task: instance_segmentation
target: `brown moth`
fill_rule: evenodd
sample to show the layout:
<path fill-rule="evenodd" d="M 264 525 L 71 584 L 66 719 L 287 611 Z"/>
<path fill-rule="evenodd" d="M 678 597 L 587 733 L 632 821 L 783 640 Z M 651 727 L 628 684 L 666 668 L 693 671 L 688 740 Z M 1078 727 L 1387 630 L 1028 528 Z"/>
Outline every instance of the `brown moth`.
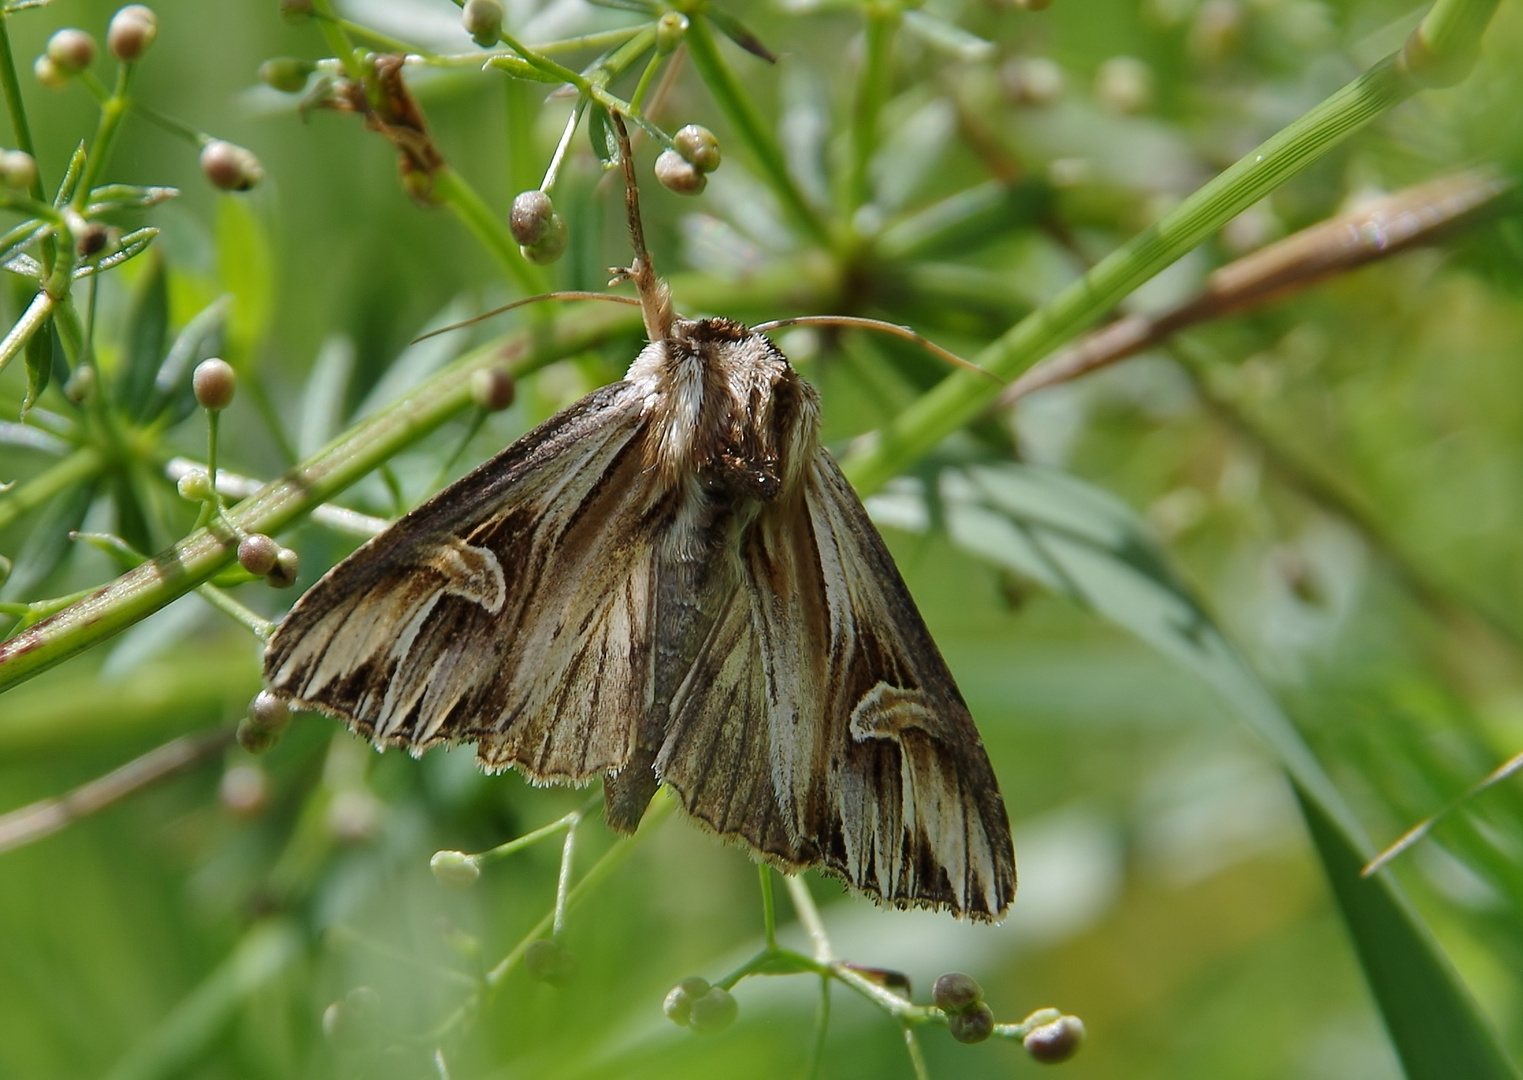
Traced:
<path fill-rule="evenodd" d="M 473 742 L 487 770 L 517 769 L 535 783 L 576 784 L 604 778 L 608 825 L 632 833 L 659 785 L 669 786 L 697 821 L 784 869 L 815 868 L 894 906 L 924 905 L 987 921 L 1004 915 L 1016 886 L 1013 848 L 1001 794 L 975 725 L 879 534 L 846 478 L 818 440 L 819 398 L 767 337 L 731 320 L 677 318 L 643 244 L 628 144 L 623 152 L 634 266 L 649 341 L 621 381 L 593 392 L 414 510 L 335 567 L 300 599 L 269 642 L 263 675 L 271 691 L 298 706 L 337 716 L 381 746 Z"/>

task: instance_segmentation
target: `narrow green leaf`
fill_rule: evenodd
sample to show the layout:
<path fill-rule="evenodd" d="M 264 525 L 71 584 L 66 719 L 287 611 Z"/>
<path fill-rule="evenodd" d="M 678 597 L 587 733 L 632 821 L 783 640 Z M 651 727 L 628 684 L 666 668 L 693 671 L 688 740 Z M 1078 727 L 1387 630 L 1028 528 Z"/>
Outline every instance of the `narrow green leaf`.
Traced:
<path fill-rule="evenodd" d="M 73 278 L 79 279 L 103 272 L 125 263 L 148 249 L 160 232 L 157 227 L 144 227 L 127 234 L 121 238 L 120 245 L 116 250 L 105 255 L 91 263 L 82 264 L 73 270 Z"/>
<path fill-rule="evenodd" d="M 657 5 L 646 0 L 588 0 L 596 6 L 619 10 L 633 11 L 644 14 L 654 15 L 658 13 Z"/>
<path fill-rule="evenodd" d="M 7 231 L 0 239 L 0 265 L 6 265 L 19 253 L 45 235 L 51 226 L 36 219 L 29 219 Z"/>
<path fill-rule="evenodd" d="M 216 227 L 219 273 L 224 286 L 234 297 L 232 314 L 229 324 L 229 350 L 250 361 L 258 355 L 256 347 L 266 334 L 273 311 L 274 283 L 273 257 L 266 231 L 246 200 L 226 196 L 219 200 Z"/>
<path fill-rule="evenodd" d="M 903 13 L 904 28 L 930 46 L 954 58 L 969 62 L 985 60 L 994 55 L 995 47 L 993 43 L 922 9 L 910 9 Z"/>
<path fill-rule="evenodd" d="M 96 485 L 93 480 L 58 493 L 36 517 L 32 529 L 15 560 L 11 575 L 5 584 L 3 595 L 9 599 L 29 601 L 38 599 L 38 592 L 51 574 L 73 550 L 68 534 L 79 528 L 95 497 Z"/>
<path fill-rule="evenodd" d="M 27 376 L 27 388 L 19 415 L 24 418 L 50 383 L 55 356 L 53 323 L 50 318 L 29 339 L 25 348 L 25 360 Z"/>
<path fill-rule="evenodd" d="M 179 189 L 167 186 L 149 186 L 122 184 L 108 184 L 91 189 L 88 205 L 85 213 L 88 218 L 107 212 L 126 208 L 139 209 L 151 207 L 176 197 L 181 193 Z"/>
<path fill-rule="evenodd" d="M 55 207 L 63 207 L 71 200 L 83 174 L 86 158 L 85 143 L 81 141 L 72 154 L 54 201 Z"/>
<path fill-rule="evenodd" d="M 135 284 L 131 298 L 124 335 L 124 349 L 119 369 L 115 373 L 115 397 L 129 415 L 139 419 L 145 415 L 152 395 L 155 377 L 160 367 L 167 341 L 169 316 L 167 275 L 162 255 L 155 252 Z"/>
<path fill-rule="evenodd" d="M 498 55 L 487 61 L 486 66 L 507 72 L 516 78 L 550 84 L 561 84 L 564 80 L 555 75 L 542 70 L 517 57 L 505 55 Z"/>
<path fill-rule="evenodd" d="M 594 152 L 607 169 L 619 164 L 619 147 L 617 137 L 606 108 L 593 102 L 588 110 L 588 136 Z"/>
<path fill-rule="evenodd" d="M 737 45 L 756 56 L 770 63 L 777 63 L 777 57 L 761 40 L 758 36 L 731 14 L 715 7 L 708 6 L 703 9 L 704 16 Z"/>
<path fill-rule="evenodd" d="M 232 305 L 231 296 L 222 295 L 190 319 L 176 337 L 155 376 L 152 397 L 146 416 L 156 416 L 168 408 L 173 419 L 177 421 L 195 408 L 194 399 L 190 384 L 190 374 L 199 361 L 216 355 Z"/>
<path fill-rule="evenodd" d="M 1315 800 L 1297 788 L 1297 795 L 1337 903 L 1408 1080 L 1517 1080 L 1520 1073 L 1502 1050 L 1495 1035 L 1445 957 L 1388 873 L 1361 878 L 1362 854 Z"/>

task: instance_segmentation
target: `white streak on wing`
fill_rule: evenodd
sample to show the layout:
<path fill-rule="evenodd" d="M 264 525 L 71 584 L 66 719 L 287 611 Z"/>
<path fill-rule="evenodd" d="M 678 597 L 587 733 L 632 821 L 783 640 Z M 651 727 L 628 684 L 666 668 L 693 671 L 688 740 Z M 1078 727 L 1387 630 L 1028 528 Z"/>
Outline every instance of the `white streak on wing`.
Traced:
<path fill-rule="evenodd" d="M 395 701 L 398 690 L 415 680 L 415 676 L 406 669 L 408 656 L 423 625 L 441 598 L 442 592 L 433 591 L 416 607 L 396 634 L 396 640 L 389 652 L 396 662 L 392 678 L 386 683 L 386 692 L 380 704 L 380 715 L 375 724 L 375 734 L 378 739 L 388 736 L 396 730 L 406 710 L 395 710 Z"/>

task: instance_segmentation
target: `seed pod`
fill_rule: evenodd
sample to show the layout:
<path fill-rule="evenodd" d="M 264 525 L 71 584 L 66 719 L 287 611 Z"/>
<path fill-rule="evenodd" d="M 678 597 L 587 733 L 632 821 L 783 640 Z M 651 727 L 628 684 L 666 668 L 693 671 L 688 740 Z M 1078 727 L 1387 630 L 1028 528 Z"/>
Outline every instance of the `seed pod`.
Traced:
<path fill-rule="evenodd" d="M 953 1038 L 962 1043 L 977 1043 L 988 1039 L 994 1029 L 994 1019 L 992 1011 L 986 1003 L 979 1002 L 966 1011 L 950 1014 L 948 1018 L 948 1028 Z"/>
<path fill-rule="evenodd" d="M 569 229 L 563 217 L 557 213 L 551 215 L 548 227 L 543 237 L 534 245 L 521 245 L 520 250 L 526 259 L 540 265 L 546 265 L 559 260 L 564 254 L 569 244 Z"/>
<path fill-rule="evenodd" d="M 702 173 L 709 173 L 718 168 L 721 162 L 721 158 L 718 140 L 710 130 L 701 125 L 689 124 L 678 130 L 674 136 L 674 146 L 677 152 Z"/>
<path fill-rule="evenodd" d="M 283 701 L 267 690 L 261 690 L 251 701 L 247 716 L 249 723 L 267 732 L 280 734 L 289 724 L 290 720 L 289 708 Z"/>
<path fill-rule="evenodd" d="M 180 496 L 188 501 L 203 502 L 210 500 L 214 495 L 213 485 L 210 477 L 204 469 L 191 469 L 177 480 L 177 490 Z"/>
<path fill-rule="evenodd" d="M 252 754 L 262 754 L 274 746 L 279 739 L 279 733 L 263 729 L 245 717 L 237 726 L 235 734 L 236 740 L 243 749 Z"/>
<path fill-rule="evenodd" d="M 220 412 L 230 404 L 236 391 L 237 377 L 231 365 L 219 358 L 209 358 L 200 362 L 194 370 L 192 380 L 193 392 L 199 405 L 210 411 Z"/>
<path fill-rule="evenodd" d="M 107 33 L 107 45 L 112 54 L 120 60 L 130 62 L 139 60 L 156 39 L 158 24 L 157 15 L 145 5 L 133 4 L 119 9 L 111 19 Z"/>
<path fill-rule="evenodd" d="M 690 976 L 682 980 L 668 992 L 663 1003 L 663 1010 L 668 1018 L 680 1026 L 688 1026 L 690 1019 L 692 1003 L 707 994 L 710 988 L 708 981 L 700 977 Z"/>
<path fill-rule="evenodd" d="M 963 1012 L 972 1008 L 981 1001 L 983 994 L 981 987 L 971 976 L 957 972 L 951 972 L 939 977 L 933 987 L 932 996 L 933 1002 L 937 1007 L 950 1014 Z"/>
<path fill-rule="evenodd" d="M 665 150 L 658 156 L 654 167 L 656 176 L 662 185 L 678 194 L 691 195 L 700 193 L 706 185 L 707 180 L 705 174 L 675 150 Z"/>
<path fill-rule="evenodd" d="M 277 57 L 265 61 L 258 69 L 258 78 L 267 85 L 279 91 L 287 93 L 299 93 L 305 88 L 309 75 L 316 69 L 316 65 L 309 61 L 288 57 Z"/>
<path fill-rule="evenodd" d="M 109 240 L 109 233 L 106 226 L 98 222 L 86 222 L 75 234 L 75 253 L 81 258 L 89 258 L 105 250 Z"/>
<path fill-rule="evenodd" d="M 475 43 L 482 48 L 493 48 L 499 43 L 504 15 L 504 8 L 500 0 L 466 0 L 462 12 L 462 25 Z"/>
<path fill-rule="evenodd" d="M 81 364 L 70 376 L 63 389 L 66 397 L 76 404 L 81 404 L 93 397 L 97 382 L 96 370 L 93 364 Z"/>
<path fill-rule="evenodd" d="M 73 28 L 65 28 L 54 33 L 47 42 L 46 55 L 66 74 L 77 74 L 90 66 L 96 54 L 96 43 L 92 36 L 84 30 Z"/>
<path fill-rule="evenodd" d="M 689 1027 L 695 1032 L 701 1034 L 713 1034 L 723 1031 L 733 1024 L 738 1014 L 738 1005 L 732 995 L 725 989 L 716 986 L 710 988 L 707 993 L 692 1001 L 689 1012 Z"/>
<path fill-rule="evenodd" d="M 221 140 L 214 139 L 206 143 L 200 154 L 200 165 L 204 175 L 217 188 L 228 191 L 246 191 L 257 185 L 263 179 L 263 169 L 257 157 L 246 148 Z"/>
<path fill-rule="evenodd" d="M 456 850 L 442 850 L 434 853 L 429 864 L 436 881 L 451 888 L 464 888 L 474 884 L 480 878 L 481 872 L 479 862 L 471 856 Z"/>
<path fill-rule="evenodd" d="M 237 551 L 237 558 L 240 565 L 247 572 L 257 577 L 265 577 L 274 568 L 281 546 L 271 537 L 265 534 L 255 533 L 246 535 L 240 540 Z"/>
<path fill-rule="evenodd" d="M 656 51 L 663 55 L 670 53 L 681 43 L 689 26 L 689 21 L 685 15 L 676 11 L 667 11 L 658 21 L 656 31 Z"/>
<path fill-rule="evenodd" d="M 0 154 L 0 183 L 9 188 L 21 191 L 29 190 L 37 178 L 37 168 L 35 160 L 30 154 L 20 150 L 7 150 Z"/>
<path fill-rule="evenodd" d="M 34 62 L 33 69 L 34 75 L 39 84 L 49 89 L 61 89 L 67 85 L 69 76 L 67 72 L 51 57 L 45 53 L 38 56 Z"/>
<path fill-rule="evenodd" d="M 1029 1032 L 1023 1040 L 1023 1046 L 1033 1059 L 1043 1063 L 1057 1063 L 1066 1060 L 1075 1053 L 1084 1040 L 1086 1033 L 1082 1020 L 1076 1016 L 1064 1015 Z"/>
<path fill-rule="evenodd" d="M 478 406 L 487 411 L 501 411 L 511 406 L 515 398 L 515 383 L 511 375 L 499 366 L 476 371 L 472 376 L 471 383 L 472 396 Z"/>
<path fill-rule="evenodd" d="M 509 218 L 510 232 L 520 245 L 532 246 L 541 242 L 551 229 L 554 215 L 554 206 L 552 200 L 544 191 L 535 189 L 521 192 L 514 199 Z"/>
<path fill-rule="evenodd" d="M 274 567 L 269 571 L 265 577 L 266 582 L 274 588 L 286 588 L 295 584 L 299 570 L 299 557 L 294 550 L 287 548 L 282 548 L 277 555 Z"/>

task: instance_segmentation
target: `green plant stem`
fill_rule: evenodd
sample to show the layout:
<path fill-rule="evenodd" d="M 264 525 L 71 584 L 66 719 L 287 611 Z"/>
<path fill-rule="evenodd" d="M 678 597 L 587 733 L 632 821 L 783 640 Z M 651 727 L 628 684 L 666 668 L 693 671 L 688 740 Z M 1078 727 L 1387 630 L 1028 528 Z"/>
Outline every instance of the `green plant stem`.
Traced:
<path fill-rule="evenodd" d="M 322 34 L 336 57 L 343 65 L 348 78 L 357 84 L 362 83 L 364 74 L 356 54 L 356 49 L 331 4 L 331 0 L 312 0 L 313 9 Z"/>
<path fill-rule="evenodd" d="M 199 585 L 196 591 L 209 604 L 249 631 L 261 642 L 268 640 L 274 631 L 276 624 L 258 615 L 234 599 L 221 589 L 209 583 Z"/>
<path fill-rule="evenodd" d="M 893 44 L 901 21 L 900 9 L 890 0 L 877 0 L 866 7 L 865 52 L 851 119 L 852 154 L 848 182 L 848 216 L 872 200 L 869 172 L 872 159 L 877 149 L 881 112 L 889 96 Z"/>
<path fill-rule="evenodd" d="M 1437 0 L 1403 48 L 1402 55 L 1410 73 L 1425 86 L 1448 86 L 1462 80 L 1472 68 L 1478 54 L 1479 42 L 1498 5 L 1498 0 Z"/>
<path fill-rule="evenodd" d="M 975 364 L 1007 381 L 1113 309 L 1125 296 L 1196 246 L 1203 239 L 1352 133 L 1414 92 L 1417 87 L 1393 58 L 1387 58 L 1334 94 L 1201 188 L 1149 229 L 1130 241 L 975 357 Z M 956 429 L 974 418 L 1000 391 L 991 381 L 970 373 L 955 372 L 914 403 L 842 465 L 861 492 L 874 491 Z"/>
<path fill-rule="evenodd" d="M 929 1080 L 929 1071 L 913 1028 L 907 1025 L 903 1029 L 903 1036 L 908 1054 L 917 1080 Z"/>
<path fill-rule="evenodd" d="M 766 950 L 771 951 L 777 949 L 776 932 L 776 917 L 771 868 L 765 863 L 757 863 L 761 892 Z"/>
<path fill-rule="evenodd" d="M 707 23 L 697 10 L 686 11 L 691 20 L 685 37 L 693 64 L 731 125 L 750 149 L 770 187 L 780 200 L 786 212 L 803 234 L 822 247 L 833 248 L 833 240 L 825 223 L 809 205 L 790 174 L 783 155 L 750 95 L 741 85 L 721 55 Z M 693 4 L 683 4 L 678 9 L 692 8 Z"/>
<path fill-rule="evenodd" d="M 548 290 L 548 279 L 540 269 L 525 260 L 501 216 L 493 212 L 469 184 L 447 164 L 433 174 L 433 195 L 448 207 L 485 248 L 493 255 L 508 274 L 526 294 L 538 294 Z"/>
<path fill-rule="evenodd" d="M 46 288 L 39 290 L 21 316 L 0 341 L 0 372 L 4 369 L 41 327 L 45 326 L 57 305 L 57 301 Z"/>
<path fill-rule="evenodd" d="M 84 174 L 71 199 L 71 204 L 76 210 L 83 207 L 91 191 L 96 185 L 108 160 L 123 118 L 129 107 L 128 91 L 134 64 L 121 64 L 118 68 L 117 81 L 112 95 L 100 105 L 100 117 L 95 138 L 92 142 L 85 166 Z"/>
<path fill-rule="evenodd" d="M 637 332 L 640 316 L 624 306 L 603 305 L 592 309 L 575 319 L 562 319 L 540 333 L 518 335 L 505 347 L 500 343 L 479 348 L 402 401 L 368 419 L 323 452 L 228 511 L 226 522 L 214 521 L 148 563 L 121 576 L 82 601 L 0 644 L 0 689 L 20 682 L 115 634 L 207 580 L 234 558 L 238 534 L 250 532 L 276 533 L 472 404 L 470 383 L 473 372 L 504 362 L 516 378 L 557 359 L 586 350 L 609 338 Z"/>
<path fill-rule="evenodd" d="M 3 90 L 10 119 L 18 148 L 35 158 L 36 154 L 17 74 L 6 15 L 0 15 L 0 86 Z M 38 202 L 47 202 L 46 191 L 39 167 L 31 185 L 31 193 Z"/>

